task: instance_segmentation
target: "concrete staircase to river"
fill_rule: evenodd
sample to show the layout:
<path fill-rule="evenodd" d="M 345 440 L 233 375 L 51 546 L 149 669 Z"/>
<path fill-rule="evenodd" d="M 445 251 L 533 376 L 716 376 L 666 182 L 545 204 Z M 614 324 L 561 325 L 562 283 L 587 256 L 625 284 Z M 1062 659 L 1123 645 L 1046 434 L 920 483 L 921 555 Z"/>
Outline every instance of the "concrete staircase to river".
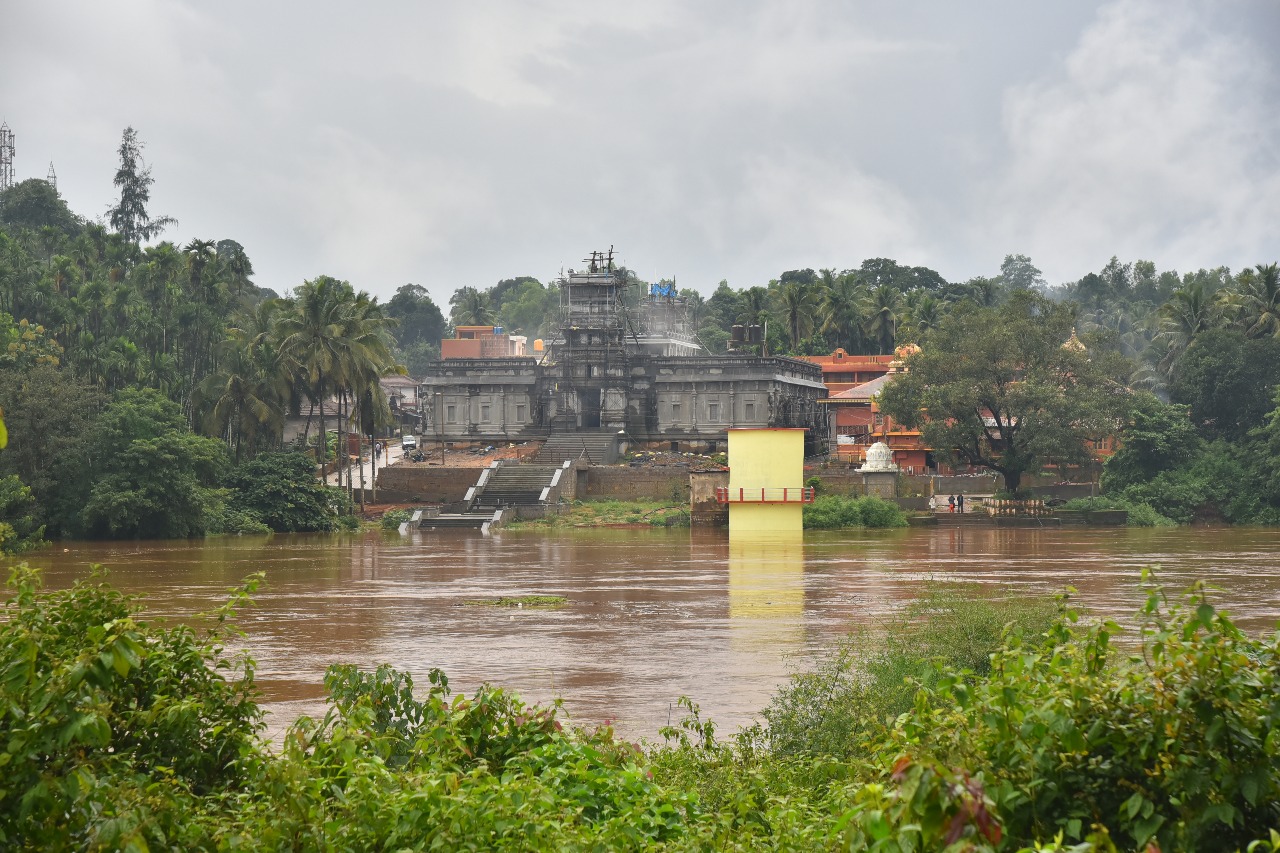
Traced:
<path fill-rule="evenodd" d="M 575 461 L 585 456 L 592 465 L 608 465 L 616 463 L 618 459 L 619 436 L 616 431 L 603 430 L 601 431 L 561 431 L 551 433 L 533 460 L 540 464 L 560 463 L 564 461 Z"/>
<path fill-rule="evenodd" d="M 561 465 L 517 464 L 498 466 L 489 470 L 469 499 L 470 511 L 487 510 L 518 506 L 534 506 L 544 504 L 552 497 L 550 492 L 557 484 Z"/>

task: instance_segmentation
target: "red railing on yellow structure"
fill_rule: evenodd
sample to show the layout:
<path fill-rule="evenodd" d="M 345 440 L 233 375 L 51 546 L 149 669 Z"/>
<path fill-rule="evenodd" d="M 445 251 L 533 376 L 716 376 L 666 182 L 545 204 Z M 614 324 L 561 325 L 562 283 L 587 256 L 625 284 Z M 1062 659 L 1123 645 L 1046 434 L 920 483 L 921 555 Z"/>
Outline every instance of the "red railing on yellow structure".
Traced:
<path fill-rule="evenodd" d="M 812 503 L 814 499 L 814 489 L 810 487 L 737 488 L 717 487 L 716 492 L 716 501 L 721 504 L 736 503 Z"/>

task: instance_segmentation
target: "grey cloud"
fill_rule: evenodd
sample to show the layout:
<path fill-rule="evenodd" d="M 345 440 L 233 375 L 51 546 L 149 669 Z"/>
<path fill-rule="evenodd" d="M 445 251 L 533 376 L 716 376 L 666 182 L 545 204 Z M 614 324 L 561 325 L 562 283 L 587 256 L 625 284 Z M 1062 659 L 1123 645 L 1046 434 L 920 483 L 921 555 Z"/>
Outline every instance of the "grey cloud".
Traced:
<path fill-rule="evenodd" d="M 1178 5 L 1167 15 L 1138 0 L 1105 4 L 758 2 L 371 4 L 127 3 L 23 1 L 7 17 L 21 28 L 0 30 L 0 50 L 23 70 L 1 109 L 19 134 L 19 171 L 30 177 L 55 159 L 68 201 L 80 212 L 96 214 L 110 203 L 118 133 L 128 123 L 139 129 L 155 172 L 154 209 L 182 220 L 172 239 L 233 236 L 249 250 L 262 283 L 280 290 L 325 271 L 386 297 L 407 280 L 425 284 L 441 302 L 456 287 L 526 273 L 546 278 L 590 249 L 614 242 L 637 271 L 709 290 L 721 277 L 744 287 L 796 266 L 847 266 L 876 255 L 929 264 L 951 279 L 993 273 L 1006 252 L 1027 252 L 1055 280 L 1080 276 L 1112 253 L 1149 256 L 1163 266 L 1255 262 L 1279 255 L 1276 237 L 1258 223 L 1275 220 L 1275 126 L 1263 107 L 1275 102 L 1276 68 L 1261 59 L 1275 14 L 1265 1 Z"/>

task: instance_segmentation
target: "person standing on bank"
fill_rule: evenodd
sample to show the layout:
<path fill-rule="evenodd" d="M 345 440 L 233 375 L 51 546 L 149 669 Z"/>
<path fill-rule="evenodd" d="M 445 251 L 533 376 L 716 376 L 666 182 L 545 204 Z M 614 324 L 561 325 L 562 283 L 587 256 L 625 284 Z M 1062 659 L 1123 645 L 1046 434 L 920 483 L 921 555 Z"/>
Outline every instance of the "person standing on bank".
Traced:
<path fill-rule="evenodd" d="M 948 497 L 948 505 L 950 513 L 954 513 L 956 506 L 956 495 L 952 495 Z"/>
<path fill-rule="evenodd" d="M 965 499 L 963 494 L 957 495 L 957 510 L 960 514 L 964 512 L 964 501 Z"/>
<path fill-rule="evenodd" d="M 938 506 L 938 502 L 936 494 L 929 496 L 928 505 L 930 509 L 931 513 L 936 513 Z"/>

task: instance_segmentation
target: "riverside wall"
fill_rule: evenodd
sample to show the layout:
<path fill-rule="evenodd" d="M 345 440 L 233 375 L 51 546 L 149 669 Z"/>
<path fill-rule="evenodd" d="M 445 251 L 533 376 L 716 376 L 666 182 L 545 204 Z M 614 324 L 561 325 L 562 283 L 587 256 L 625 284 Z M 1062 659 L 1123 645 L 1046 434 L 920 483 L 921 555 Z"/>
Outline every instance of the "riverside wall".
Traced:
<path fill-rule="evenodd" d="M 586 470 L 585 490 L 580 489 L 578 497 L 589 499 L 611 498 L 621 500 L 644 500 L 669 501 L 674 504 L 688 502 L 690 498 L 690 468 L 682 466 L 624 467 L 620 466 L 592 466 Z"/>
<path fill-rule="evenodd" d="M 484 468 L 452 468 L 411 465 L 399 465 L 380 469 L 378 473 L 378 500 L 385 502 L 406 502 L 415 501 L 447 504 L 462 501 L 468 488 L 475 485 Z"/>

